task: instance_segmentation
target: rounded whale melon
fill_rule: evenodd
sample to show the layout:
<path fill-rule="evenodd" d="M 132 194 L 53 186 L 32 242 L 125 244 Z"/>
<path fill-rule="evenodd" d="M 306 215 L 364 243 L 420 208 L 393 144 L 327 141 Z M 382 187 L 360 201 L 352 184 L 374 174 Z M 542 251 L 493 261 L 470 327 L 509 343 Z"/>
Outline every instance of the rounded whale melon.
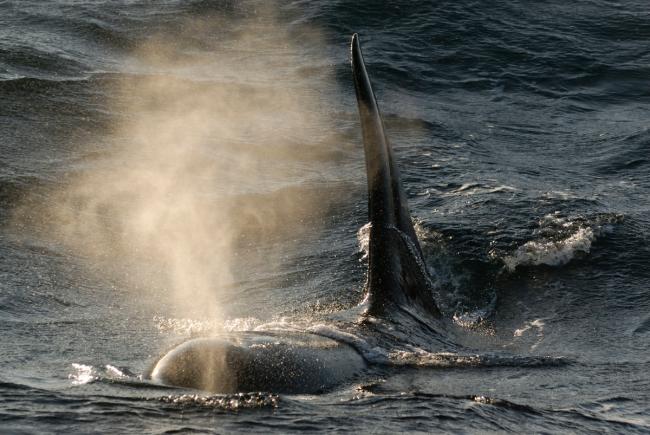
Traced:
<path fill-rule="evenodd" d="M 172 349 L 156 362 L 150 374 L 151 380 L 167 385 L 199 389 L 219 393 L 231 393 L 260 391 L 280 393 L 318 393 L 351 380 L 367 366 L 359 353 L 349 345 L 319 335 L 298 333 L 239 333 L 215 337 L 191 339 Z"/>

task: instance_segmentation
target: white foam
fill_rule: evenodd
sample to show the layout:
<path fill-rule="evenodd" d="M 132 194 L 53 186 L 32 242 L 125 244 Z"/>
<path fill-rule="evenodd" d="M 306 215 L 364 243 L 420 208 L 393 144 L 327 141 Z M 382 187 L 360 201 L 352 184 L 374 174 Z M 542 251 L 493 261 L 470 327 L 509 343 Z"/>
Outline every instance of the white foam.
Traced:
<path fill-rule="evenodd" d="M 581 197 L 574 193 L 568 191 L 564 191 L 559 190 L 555 191 L 544 192 L 543 196 L 546 199 L 554 199 L 569 200 L 580 199 Z"/>
<path fill-rule="evenodd" d="M 275 394 L 265 393 L 237 393 L 239 394 L 221 395 L 178 395 L 172 395 L 150 400 L 159 400 L 164 403 L 168 403 L 181 406 L 198 406 L 210 409 L 218 409 L 232 411 L 243 409 L 270 408 L 277 408 L 280 400 L 279 396 Z"/>
<path fill-rule="evenodd" d="M 225 321 L 217 320 L 209 320 L 182 318 L 168 318 L 156 315 L 153 319 L 158 329 L 162 332 L 170 332 L 181 335 L 189 335 L 191 336 L 217 334 L 227 332 L 260 331 L 295 331 L 304 330 L 309 324 L 308 319 L 291 319 L 287 317 L 277 317 L 270 320 L 263 320 L 252 316 L 246 317 L 226 319 Z"/>
<path fill-rule="evenodd" d="M 487 194 L 505 192 L 515 192 L 519 190 L 513 186 L 503 185 L 489 186 L 478 183 L 465 183 L 460 187 L 451 192 L 454 194 L 461 194 L 467 196 L 475 195 L 480 194 Z"/>
<path fill-rule="evenodd" d="M 261 321 L 254 317 L 244 317 L 246 318 L 241 318 L 227 319 L 224 323 L 223 329 L 228 332 L 237 331 L 249 331 L 254 329 L 260 325 Z"/>
<path fill-rule="evenodd" d="M 121 379 L 130 377 L 122 370 L 112 365 L 107 364 L 105 367 L 106 372 L 107 376 L 108 376 L 115 379 Z"/>
<path fill-rule="evenodd" d="M 359 248 L 359 252 L 363 254 L 361 260 L 367 260 L 369 253 L 369 247 L 370 235 L 372 224 L 369 222 L 360 228 L 357 232 L 357 239 Z"/>
<path fill-rule="evenodd" d="M 593 242 L 596 236 L 593 230 L 588 227 L 579 227 L 574 233 L 563 239 L 557 240 L 530 241 L 519 247 L 512 255 L 506 256 L 503 260 L 506 268 L 510 271 L 514 271 L 518 266 L 527 265 L 542 265 L 557 266 L 566 264 L 574 258 L 577 252 L 589 253 Z"/>
<path fill-rule="evenodd" d="M 489 185 L 478 183 L 464 183 L 459 187 L 448 191 L 446 190 L 433 187 L 428 188 L 418 195 L 423 196 L 453 197 L 457 196 L 468 196 L 499 193 L 514 193 L 520 191 L 518 188 L 507 185 Z M 438 168 L 434 165 L 434 169 Z"/>
<path fill-rule="evenodd" d="M 72 366 L 75 371 L 67 376 L 71 380 L 73 385 L 84 385 L 99 379 L 97 372 L 92 366 L 83 364 L 73 363 Z"/>
<path fill-rule="evenodd" d="M 279 317 L 281 318 L 274 319 L 268 322 L 262 323 L 257 326 L 252 330 L 256 331 L 301 331 L 305 329 L 305 325 L 297 319 L 290 319 L 286 317 Z"/>
<path fill-rule="evenodd" d="M 390 361 L 392 365 L 401 366 L 406 366 L 429 367 L 435 368 L 458 367 L 475 366 L 480 364 L 482 360 L 479 355 L 464 355 L 451 352 L 428 352 L 423 350 L 409 351 L 398 350 L 390 353 Z"/>
<path fill-rule="evenodd" d="M 154 316 L 153 320 L 157 328 L 161 332 L 172 332 L 183 335 L 191 335 L 204 334 L 217 331 L 221 331 L 225 328 L 221 321 L 213 320 L 202 320 L 183 318 L 170 318 L 159 316 Z"/>
<path fill-rule="evenodd" d="M 490 306 L 485 308 L 479 309 L 473 311 L 460 313 L 455 313 L 452 318 L 454 323 L 459 326 L 465 328 L 471 328 L 481 324 L 480 323 L 487 318 L 493 308 L 494 308 L 492 303 Z"/>
<path fill-rule="evenodd" d="M 531 322 L 527 322 L 520 328 L 515 330 L 513 334 L 514 337 L 520 337 L 526 332 L 536 327 L 538 331 L 538 335 L 543 334 L 543 329 L 545 325 L 544 321 L 541 319 L 537 319 Z"/>
<path fill-rule="evenodd" d="M 537 319 L 529 322 L 525 322 L 521 328 L 516 329 L 513 333 L 513 337 L 521 337 L 530 331 L 532 333 L 533 329 L 537 338 L 536 342 L 531 346 L 532 351 L 541 343 L 544 338 L 544 332 L 545 322 L 541 319 Z"/>

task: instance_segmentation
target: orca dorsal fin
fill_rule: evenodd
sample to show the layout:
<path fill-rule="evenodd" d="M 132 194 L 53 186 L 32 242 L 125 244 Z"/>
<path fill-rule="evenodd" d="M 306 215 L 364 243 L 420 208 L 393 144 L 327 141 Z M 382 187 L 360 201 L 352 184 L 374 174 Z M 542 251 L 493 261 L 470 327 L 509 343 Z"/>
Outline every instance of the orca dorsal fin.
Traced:
<path fill-rule="evenodd" d="M 357 33 L 352 36 L 351 49 L 352 69 L 361 124 L 364 146 L 368 185 L 368 200 L 370 227 L 368 279 L 367 286 L 369 307 L 368 315 L 387 316 L 392 308 L 416 305 L 438 318 L 440 313 L 432 295 L 432 286 L 423 260 L 422 251 L 415 232 L 391 147 L 385 134 L 383 122 L 365 66 Z"/>

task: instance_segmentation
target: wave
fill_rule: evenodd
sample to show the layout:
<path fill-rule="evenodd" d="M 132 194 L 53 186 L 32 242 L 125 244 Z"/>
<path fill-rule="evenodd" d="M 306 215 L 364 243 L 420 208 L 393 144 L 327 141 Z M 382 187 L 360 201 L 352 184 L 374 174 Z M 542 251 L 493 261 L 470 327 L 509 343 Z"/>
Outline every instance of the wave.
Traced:
<path fill-rule="evenodd" d="M 33 76 L 43 78 L 47 77 L 52 78 L 59 76 L 75 76 L 88 69 L 78 61 L 50 52 L 40 50 L 34 47 L 15 47 L 12 49 L 0 48 L 0 78 L 7 79 L 24 76 Z"/>
<path fill-rule="evenodd" d="M 647 316 L 636 326 L 632 332 L 634 334 L 646 334 L 650 332 L 650 316 Z"/>
<path fill-rule="evenodd" d="M 149 402 L 153 401 L 179 408 L 187 409 L 192 408 L 198 409 L 205 408 L 217 410 L 232 411 L 247 409 L 270 408 L 277 408 L 280 400 L 278 394 L 259 392 L 228 394 L 170 394 L 157 397 L 156 392 L 160 390 L 178 390 L 178 388 L 158 384 L 145 380 L 140 376 L 134 374 L 124 368 L 120 368 L 110 365 L 106 365 L 100 368 L 85 364 L 73 363 L 72 367 L 73 371 L 67 376 L 72 385 L 76 387 L 94 383 L 101 383 L 124 386 L 141 390 L 153 390 L 154 395 L 140 399 L 131 399 L 124 397 L 113 398 L 118 402 L 126 400 L 131 402 L 140 401 Z M 139 405 L 133 403 L 131 407 Z M 0 388 L 6 385 L 0 384 Z"/>
<path fill-rule="evenodd" d="M 588 228 L 578 228 L 575 233 L 563 239 L 546 241 L 530 241 L 519 247 L 512 255 L 508 256 L 503 259 L 505 266 L 509 271 L 514 271 L 518 266 L 539 265 L 557 266 L 566 264 L 574 258 L 579 253 L 589 253 L 592 243 L 596 237 L 593 230 Z"/>
<path fill-rule="evenodd" d="M 564 216 L 558 212 L 544 216 L 541 220 L 539 227 L 536 231 L 537 239 L 529 241 L 520 246 L 512 253 L 501 258 L 506 271 L 513 272 L 519 267 L 544 265 L 549 266 L 560 266 L 568 263 L 578 256 L 589 253 L 594 242 L 602 235 L 612 231 L 612 224 L 622 219 L 621 215 L 605 215 L 597 217 L 591 221 L 582 217 L 576 217 L 572 218 Z"/>
<path fill-rule="evenodd" d="M 529 368 L 538 367 L 553 367 L 569 365 L 574 362 L 566 357 L 556 356 L 535 356 L 503 355 L 491 353 L 479 354 L 469 354 L 446 352 L 418 352 L 398 351 L 390 354 L 390 359 L 391 365 L 400 366 L 439 368 L 489 367 L 525 367 Z"/>
<path fill-rule="evenodd" d="M 457 431 L 459 426 L 463 432 L 471 428 L 478 432 L 520 432 L 523 424 L 529 431 L 536 433 L 574 432 L 585 433 L 601 432 L 606 433 L 647 433 L 648 422 L 642 413 L 621 412 L 617 408 L 613 413 L 609 403 L 632 405 L 634 401 L 623 398 L 604 399 L 591 404 L 600 409 L 593 410 L 585 407 L 558 408 L 538 403 L 526 404 L 481 394 L 464 395 L 432 393 L 421 391 L 390 391 L 379 384 L 363 385 L 352 400 L 357 406 L 371 407 L 379 414 L 393 410 L 402 403 L 402 408 L 416 410 L 414 414 L 405 413 L 396 420 L 400 427 L 414 423 L 419 415 L 426 415 L 423 420 L 429 421 L 431 413 L 438 416 L 437 430 L 450 424 L 448 431 Z M 422 414 L 422 408 L 436 410 L 436 412 Z"/>
<path fill-rule="evenodd" d="M 258 392 L 260 393 L 243 393 L 224 395 L 210 395 L 206 396 L 197 394 L 171 395 L 155 399 L 165 404 L 168 404 L 183 408 L 199 408 L 218 409 L 226 411 L 237 411 L 247 409 L 272 408 L 278 408 L 280 401 L 280 397 L 276 394 Z"/>
<path fill-rule="evenodd" d="M 486 183 L 472 182 L 460 184 L 456 183 L 450 183 L 429 188 L 420 195 L 450 196 L 451 197 L 460 196 L 467 196 L 500 193 L 515 193 L 521 190 L 519 188 L 503 184 L 490 185 Z"/>
<path fill-rule="evenodd" d="M 93 75 L 89 74 L 84 74 L 80 75 L 62 76 L 44 78 L 44 77 L 24 75 L 25 76 L 15 76 L 0 78 L 0 92 L 4 93 L 23 92 L 44 92 L 56 89 L 72 84 L 78 84 L 90 81 Z"/>

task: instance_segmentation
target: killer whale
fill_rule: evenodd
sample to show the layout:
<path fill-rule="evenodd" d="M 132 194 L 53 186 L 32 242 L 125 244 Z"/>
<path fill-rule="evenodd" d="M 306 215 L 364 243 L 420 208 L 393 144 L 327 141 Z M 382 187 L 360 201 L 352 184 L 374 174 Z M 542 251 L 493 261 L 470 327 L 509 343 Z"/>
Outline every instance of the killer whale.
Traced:
<path fill-rule="evenodd" d="M 304 393 L 318 393 L 353 380 L 367 369 L 367 363 L 358 351 L 349 344 L 311 332 L 255 332 L 251 331 L 191 339 L 174 348 L 155 361 L 146 376 L 156 383 L 223 393 L 262 391 L 297 394 Z M 368 214 L 370 225 L 367 274 L 365 307 L 359 324 L 372 317 L 394 319 L 405 314 L 426 325 L 429 320 L 440 318 L 440 312 L 432 295 L 432 285 L 425 266 L 422 251 L 416 235 L 398 170 L 363 58 L 358 35 L 353 34 L 351 44 L 351 63 L 364 146 L 368 188 Z"/>

